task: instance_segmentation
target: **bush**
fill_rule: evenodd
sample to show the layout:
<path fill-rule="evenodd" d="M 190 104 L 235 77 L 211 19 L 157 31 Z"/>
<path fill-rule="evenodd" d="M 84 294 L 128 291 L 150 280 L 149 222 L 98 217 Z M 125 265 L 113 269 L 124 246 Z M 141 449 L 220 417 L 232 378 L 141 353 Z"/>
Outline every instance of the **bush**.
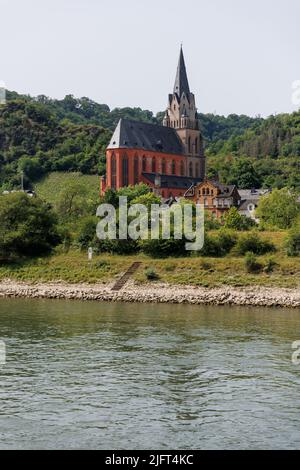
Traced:
<path fill-rule="evenodd" d="M 257 273 L 261 272 L 263 268 L 262 264 L 258 262 L 256 256 L 251 252 L 247 252 L 245 258 L 245 263 L 246 271 L 249 273 Z"/>
<path fill-rule="evenodd" d="M 269 258 L 264 268 L 264 272 L 266 272 L 268 274 L 273 272 L 274 270 L 278 265 L 273 258 Z"/>
<path fill-rule="evenodd" d="M 253 220 L 239 213 L 237 208 L 236 207 L 232 207 L 225 215 L 224 219 L 225 223 L 225 228 L 232 229 L 239 231 L 249 230 L 255 226 L 256 226 L 256 222 Z"/>
<path fill-rule="evenodd" d="M 92 216 L 88 216 L 90 217 L 86 217 L 80 221 L 78 233 L 76 238 L 76 242 L 80 248 L 82 250 L 87 248 L 92 245 L 96 235 L 97 218 Z"/>
<path fill-rule="evenodd" d="M 99 240 L 97 237 L 94 242 L 94 247 L 97 254 L 101 253 L 106 252 L 114 254 L 125 255 L 136 253 L 138 250 L 138 243 L 135 241 L 130 239 L 126 240 L 118 240 L 120 239 L 112 240 L 107 239 L 103 240 Z"/>
<path fill-rule="evenodd" d="M 262 255 L 267 253 L 276 251 L 274 244 L 270 242 L 259 237 L 257 233 L 253 233 L 249 234 L 246 234 L 240 237 L 237 243 L 236 248 L 236 253 L 239 255 L 244 255 L 249 252 L 251 252 L 257 255 Z"/>
<path fill-rule="evenodd" d="M 37 198 L 27 196 L 24 192 L 20 192 L 0 196 L 0 218 L 1 222 L 0 229 L 0 256 L 6 257 L 17 256 L 35 256 L 48 253 L 61 242 L 56 215 L 48 204 Z"/>
<path fill-rule="evenodd" d="M 161 239 L 155 240 L 156 239 L 150 240 L 139 240 L 139 246 L 143 252 L 154 258 L 164 258 L 172 256 L 185 256 L 189 254 L 185 249 L 185 243 L 186 243 L 185 239 L 177 240 L 171 237 L 170 239 L 165 240 Z"/>
<path fill-rule="evenodd" d="M 204 240 L 204 245 L 202 249 L 199 253 L 201 256 L 216 257 L 222 257 L 228 254 L 235 245 L 237 240 L 236 235 L 229 231 L 224 230 L 220 230 L 217 236 L 212 236 L 206 233 Z"/>
<path fill-rule="evenodd" d="M 148 280 L 158 280 L 159 278 L 159 276 L 153 268 L 149 268 L 145 270 L 145 275 Z"/>
<path fill-rule="evenodd" d="M 285 244 L 286 251 L 288 256 L 295 257 L 300 255 L 300 232 L 296 229 L 292 229 L 289 233 L 287 238 Z"/>

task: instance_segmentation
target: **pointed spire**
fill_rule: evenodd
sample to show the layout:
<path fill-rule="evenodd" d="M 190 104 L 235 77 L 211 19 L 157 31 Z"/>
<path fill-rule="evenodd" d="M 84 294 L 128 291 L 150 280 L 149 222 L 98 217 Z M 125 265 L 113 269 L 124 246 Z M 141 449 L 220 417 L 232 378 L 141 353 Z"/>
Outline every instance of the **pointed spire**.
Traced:
<path fill-rule="evenodd" d="M 187 97 L 189 96 L 190 92 L 188 80 L 186 70 L 183 52 L 182 45 L 181 46 L 180 53 L 177 71 L 174 88 L 174 93 L 178 93 L 177 94 L 180 100 L 181 97 L 183 92 L 185 93 Z"/>

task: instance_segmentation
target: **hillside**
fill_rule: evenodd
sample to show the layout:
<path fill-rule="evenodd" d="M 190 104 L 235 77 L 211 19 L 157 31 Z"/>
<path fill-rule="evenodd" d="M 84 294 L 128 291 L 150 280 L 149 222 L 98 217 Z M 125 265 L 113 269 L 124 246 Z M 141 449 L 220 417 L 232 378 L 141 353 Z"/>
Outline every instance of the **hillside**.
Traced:
<path fill-rule="evenodd" d="M 0 189 L 10 189 L 20 186 L 20 171 L 24 171 L 26 188 L 32 187 L 35 182 L 50 172 L 78 172 L 97 175 L 105 173 L 105 150 L 115 126 L 121 117 L 126 117 L 147 122 L 160 123 L 164 113 L 159 113 L 155 116 L 151 111 L 134 108 L 117 108 L 112 110 L 105 104 L 99 104 L 87 98 L 76 98 L 69 94 L 62 100 L 51 99 L 43 95 L 34 98 L 28 95 L 20 95 L 15 92 L 7 92 L 7 104 L 0 107 Z M 291 187 L 300 188 L 300 112 L 291 114 L 284 114 L 264 119 L 232 114 L 227 117 L 210 114 L 199 114 L 205 140 L 208 159 L 208 176 L 218 178 L 226 183 L 238 184 L 240 188 L 253 186 L 276 187 Z"/>
<path fill-rule="evenodd" d="M 293 187 L 300 190 L 300 111 L 289 114 L 283 114 L 269 117 L 240 135 L 231 136 L 228 140 L 220 145 L 212 145 L 208 148 L 209 164 L 209 176 L 213 177 L 217 176 L 226 183 L 237 184 L 241 187 L 245 186 L 241 181 L 246 180 L 247 186 L 282 187 Z"/>

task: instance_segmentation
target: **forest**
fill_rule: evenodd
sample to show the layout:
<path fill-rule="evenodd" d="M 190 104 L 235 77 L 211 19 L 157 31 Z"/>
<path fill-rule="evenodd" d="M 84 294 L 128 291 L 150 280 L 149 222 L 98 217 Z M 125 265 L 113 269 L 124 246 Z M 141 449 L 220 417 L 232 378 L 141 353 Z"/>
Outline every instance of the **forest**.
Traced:
<path fill-rule="evenodd" d="M 154 115 L 151 111 L 138 108 L 116 108 L 112 110 L 105 104 L 99 104 L 86 97 L 78 98 L 68 94 L 63 100 L 52 99 L 42 95 L 35 97 L 7 91 L 7 104 L 0 107 L 0 190 L 18 188 L 20 184 L 20 172 L 24 173 L 24 181 L 27 188 L 47 174 L 54 171 L 69 172 L 79 172 L 83 174 L 98 175 L 105 175 L 105 150 L 114 128 L 121 117 L 161 124 L 163 112 Z M 300 189 L 300 111 L 290 114 L 281 114 L 264 118 L 232 114 L 226 117 L 210 114 L 198 114 L 201 124 L 206 146 L 206 154 L 208 158 L 207 173 L 210 178 L 219 178 L 223 183 L 236 184 L 241 188 L 260 187 L 282 188 L 286 187 Z"/>

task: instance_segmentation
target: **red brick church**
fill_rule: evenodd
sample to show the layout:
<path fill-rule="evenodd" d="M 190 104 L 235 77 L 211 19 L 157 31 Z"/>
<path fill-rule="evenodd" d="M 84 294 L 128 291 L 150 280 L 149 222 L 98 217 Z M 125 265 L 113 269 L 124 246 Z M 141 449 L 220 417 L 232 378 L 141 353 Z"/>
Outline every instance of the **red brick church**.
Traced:
<path fill-rule="evenodd" d="M 115 130 L 107 149 L 106 178 L 102 178 L 101 189 L 102 194 L 107 188 L 118 189 L 125 186 L 137 184 L 141 182 L 148 184 L 165 198 L 183 196 L 190 187 L 203 180 L 205 173 L 205 159 L 203 141 L 198 118 L 194 94 L 190 92 L 183 53 L 181 48 L 173 93 L 169 95 L 168 105 L 162 125 L 152 124 L 125 119 L 120 120 Z"/>

